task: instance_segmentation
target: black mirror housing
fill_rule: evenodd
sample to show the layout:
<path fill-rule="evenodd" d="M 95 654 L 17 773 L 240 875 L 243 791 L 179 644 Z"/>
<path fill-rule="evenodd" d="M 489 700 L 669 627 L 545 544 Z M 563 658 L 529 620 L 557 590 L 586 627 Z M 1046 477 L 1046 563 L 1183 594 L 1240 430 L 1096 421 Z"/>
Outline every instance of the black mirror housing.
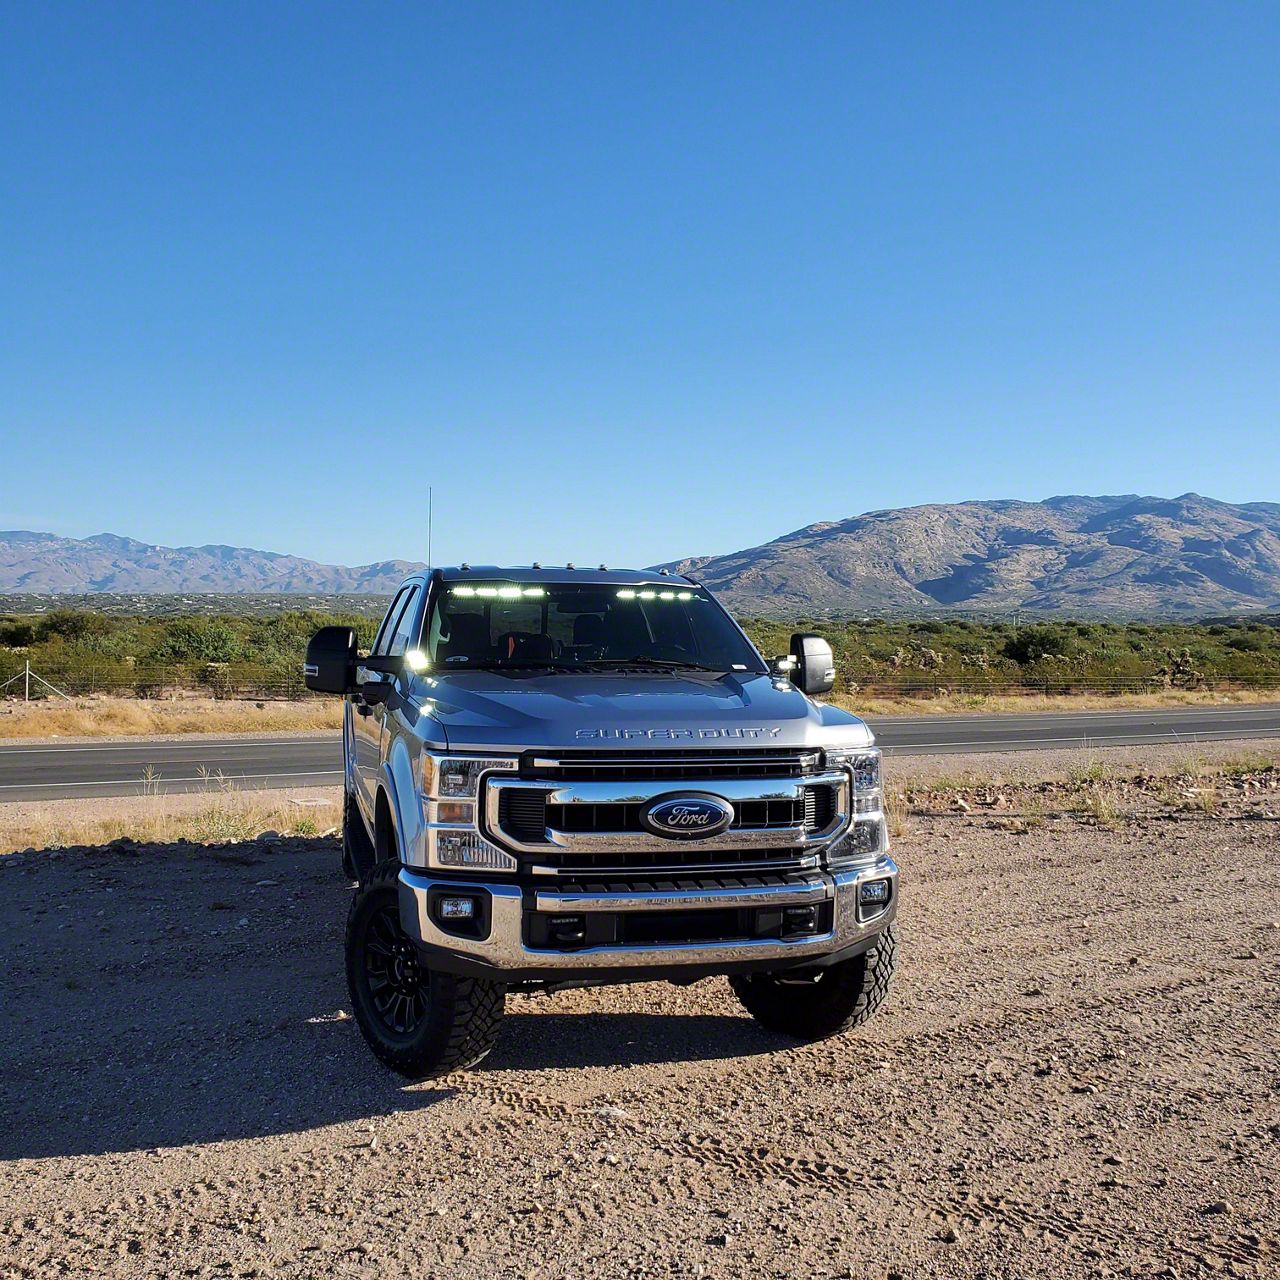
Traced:
<path fill-rule="evenodd" d="M 344 695 L 350 692 L 354 685 L 354 669 L 357 652 L 356 634 L 353 628 L 341 626 L 329 626 L 318 630 L 308 644 L 303 670 L 306 687 L 312 691 Z"/>
<path fill-rule="evenodd" d="M 790 649 L 795 665 L 791 673 L 792 682 L 805 693 L 811 695 L 829 692 L 833 688 L 835 676 L 833 651 L 829 643 L 819 635 L 812 633 L 796 633 L 791 636 Z"/>

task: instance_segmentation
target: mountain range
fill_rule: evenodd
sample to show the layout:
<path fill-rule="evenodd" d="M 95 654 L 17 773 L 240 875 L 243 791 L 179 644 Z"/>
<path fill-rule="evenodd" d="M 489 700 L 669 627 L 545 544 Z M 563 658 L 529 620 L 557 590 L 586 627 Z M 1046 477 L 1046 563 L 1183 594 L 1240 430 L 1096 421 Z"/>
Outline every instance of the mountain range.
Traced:
<path fill-rule="evenodd" d="M 1229 504 L 1191 493 L 1172 499 L 1133 495 L 963 502 L 874 511 L 835 522 L 818 522 L 761 545 L 731 554 L 688 558 L 662 566 L 697 577 L 739 615 L 987 613 L 1031 612 L 1129 616 L 1189 616 L 1275 610 L 1280 603 L 1280 503 Z M 215 545 L 169 548 L 110 534 L 75 540 L 48 533 L 0 531 L 0 592 L 32 594 L 109 593 L 389 593 L 419 562 L 393 560 L 350 568 L 269 552 Z"/>
<path fill-rule="evenodd" d="M 817 611 L 831 613 L 1032 612 L 1127 616 L 1186 616 L 1274 609 L 1280 598 L 1280 504 L 1262 502 L 1236 505 L 1189 493 L 1173 499 L 1137 496 L 1060 496 L 1041 501 L 975 501 L 875 511 L 836 522 L 819 522 L 743 552 L 671 562 L 668 568 L 697 577 L 740 615 L 789 615 Z"/>
<path fill-rule="evenodd" d="M 329 565 L 298 557 L 230 546 L 164 547 L 108 533 L 76 540 L 48 533 L 0 531 L 0 592 L 39 594 L 90 593 L 340 593 L 389 594 L 407 574 L 423 566 L 416 562 L 395 560 L 354 567 Z"/>

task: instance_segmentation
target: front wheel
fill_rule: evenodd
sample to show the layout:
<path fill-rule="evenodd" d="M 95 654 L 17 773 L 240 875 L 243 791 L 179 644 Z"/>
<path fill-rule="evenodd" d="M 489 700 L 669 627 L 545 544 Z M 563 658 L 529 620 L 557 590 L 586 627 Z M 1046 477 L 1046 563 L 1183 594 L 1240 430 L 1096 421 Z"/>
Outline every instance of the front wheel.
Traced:
<path fill-rule="evenodd" d="M 736 996 L 756 1021 L 770 1030 L 808 1041 L 828 1038 L 869 1020 L 886 1000 L 895 966 L 896 934 L 891 924 L 876 939 L 874 945 L 861 955 L 802 976 L 766 973 L 730 976 L 730 984 Z"/>
<path fill-rule="evenodd" d="M 355 1018 L 370 1049 L 389 1068 L 410 1079 L 420 1079 L 470 1067 L 484 1058 L 495 1045 L 505 1003 L 505 989 L 501 984 L 443 973 L 425 966 L 413 942 L 399 922 L 398 861 L 381 862 L 356 891 L 349 913 L 346 934 L 346 969 Z"/>

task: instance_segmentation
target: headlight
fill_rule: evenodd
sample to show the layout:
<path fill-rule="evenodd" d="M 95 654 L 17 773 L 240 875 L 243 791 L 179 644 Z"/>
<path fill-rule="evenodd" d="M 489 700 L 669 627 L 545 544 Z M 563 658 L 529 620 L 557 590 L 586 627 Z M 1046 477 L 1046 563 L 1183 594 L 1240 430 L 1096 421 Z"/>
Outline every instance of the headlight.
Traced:
<path fill-rule="evenodd" d="M 477 812 L 483 798 L 478 795 L 481 776 L 490 772 L 513 772 L 519 768 L 519 760 L 513 757 L 481 757 L 438 755 L 428 753 L 423 760 L 422 790 L 426 836 L 426 858 L 428 867 L 444 869 L 480 869 L 514 873 L 518 868 L 517 860 L 510 854 L 485 839 L 478 829 Z"/>
<path fill-rule="evenodd" d="M 848 768 L 852 775 L 852 823 L 841 838 L 829 850 L 829 857 L 834 860 L 863 859 L 873 856 L 887 849 L 887 837 L 883 815 L 883 795 L 881 769 L 882 755 L 878 748 L 829 748 L 824 752 L 827 767 Z"/>
<path fill-rule="evenodd" d="M 479 778 L 483 773 L 491 771 L 513 771 L 518 769 L 519 761 L 511 757 L 481 757 L 441 756 L 431 758 L 435 765 L 435 785 L 431 793 L 442 798 L 475 798 Z"/>

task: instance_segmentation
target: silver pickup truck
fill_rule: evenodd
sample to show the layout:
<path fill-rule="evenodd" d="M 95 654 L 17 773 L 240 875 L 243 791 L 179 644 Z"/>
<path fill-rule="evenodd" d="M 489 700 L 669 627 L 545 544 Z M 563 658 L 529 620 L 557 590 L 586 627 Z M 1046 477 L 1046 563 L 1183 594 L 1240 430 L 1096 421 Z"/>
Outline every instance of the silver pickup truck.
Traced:
<path fill-rule="evenodd" d="M 888 852 L 878 752 L 862 720 L 816 700 L 834 681 L 831 646 L 814 634 L 794 635 L 790 654 L 767 663 L 705 587 L 665 572 L 463 566 L 414 574 L 397 591 L 368 656 L 359 653 L 350 627 L 324 627 L 307 647 L 307 687 L 345 696 L 344 868 L 357 885 L 346 928 L 346 966 L 356 1019 L 374 1054 L 394 1070 L 415 1079 L 473 1065 L 495 1044 L 507 992 L 654 980 L 684 983 L 724 974 L 747 1011 L 770 1030 L 805 1039 L 826 1037 L 867 1020 L 885 1000 L 893 970 L 899 873 Z"/>

